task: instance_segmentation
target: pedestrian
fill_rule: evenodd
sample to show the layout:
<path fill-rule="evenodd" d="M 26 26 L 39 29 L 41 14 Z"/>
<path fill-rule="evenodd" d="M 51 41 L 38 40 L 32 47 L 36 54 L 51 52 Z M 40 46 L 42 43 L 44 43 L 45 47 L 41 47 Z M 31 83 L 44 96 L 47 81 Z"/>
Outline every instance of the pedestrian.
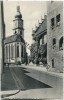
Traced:
<path fill-rule="evenodd" d="M 47 68 L 47 72 L 50 67 L 50 64 L 49 66 L 47 62 L 46 70 Z"/>

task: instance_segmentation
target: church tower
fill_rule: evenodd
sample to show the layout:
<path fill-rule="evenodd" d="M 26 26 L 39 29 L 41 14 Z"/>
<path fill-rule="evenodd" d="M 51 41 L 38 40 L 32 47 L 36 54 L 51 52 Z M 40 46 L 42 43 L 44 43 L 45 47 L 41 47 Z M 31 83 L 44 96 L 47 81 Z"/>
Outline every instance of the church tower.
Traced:
<path fill-rule="evenodd" d="M 26 47 L 24 37 L 24 33 L 23 24 L 22 15 L 20 11 L 20 6 L 17 6 L 17 10 L 16 13 L 14 21 L 13 19 L 14 25 L 14 27 L 13 32 L 14 30 L 14 35 L 12 35 L 8 37 L 4 40 L 5 54 L 5 64 L 8 63 L 9 64 L 10 63 L 21 64 L 26 62 Z"/>
<path fill-rule="evenodd" d="M 16 13 L 14 21 L 13 19 L 14 24 L 14 28 L 13 31 L 14 29 L 14 34 L 21 35 L 24 40 L 24 33 L 23 24 L 22 15 L 20 11 L 20 6 L 17 6 L 17 10 Z"/>

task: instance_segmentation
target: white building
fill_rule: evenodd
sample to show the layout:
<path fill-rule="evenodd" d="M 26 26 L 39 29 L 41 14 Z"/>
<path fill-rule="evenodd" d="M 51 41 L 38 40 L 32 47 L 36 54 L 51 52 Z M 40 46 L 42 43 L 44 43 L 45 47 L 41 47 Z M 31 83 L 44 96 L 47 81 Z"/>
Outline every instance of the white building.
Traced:
<path fill-rule="evenodd" d="M 24 38 L 24 32 L 23 23 L 22 16 L 20 12 L 20 8 L 21 7 L 17 6 L 17 12 L 15 16 L 15 19 L 13 20 L 14 24 L 14 27 L 13 32 L 14 30 L 14 35 L 8 37 L 4 40 L 4 44 L 5 56 L 4 54 L 5 59 L 5 63 L 24 63 L 26 59 L 26 48 Z"/>

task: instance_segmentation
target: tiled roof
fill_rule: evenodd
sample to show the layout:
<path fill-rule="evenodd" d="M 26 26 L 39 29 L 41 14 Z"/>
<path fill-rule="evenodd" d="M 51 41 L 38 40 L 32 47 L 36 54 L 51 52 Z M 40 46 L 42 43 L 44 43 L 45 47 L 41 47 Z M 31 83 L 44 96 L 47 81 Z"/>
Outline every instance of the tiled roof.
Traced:
<path fill-rule="evenodd" d="M 9 36 L 5 38 L 4 43 L 5 44 L 11 43 L 14 42 L 21 42 L 25 43 L 25 42 L 21 35 L 11 35 L 13 36 Z"/>
<path fill-rule="evenodd" d="M 46 32 L 47 28 L 47 16 L 42 23 L 41 22 L 41 26 L 40 24 L 39 26 L 36 30 L 34 34 L 35 35 L 37 35 L 41 33 L 43 34 L 45 30 Z"/>

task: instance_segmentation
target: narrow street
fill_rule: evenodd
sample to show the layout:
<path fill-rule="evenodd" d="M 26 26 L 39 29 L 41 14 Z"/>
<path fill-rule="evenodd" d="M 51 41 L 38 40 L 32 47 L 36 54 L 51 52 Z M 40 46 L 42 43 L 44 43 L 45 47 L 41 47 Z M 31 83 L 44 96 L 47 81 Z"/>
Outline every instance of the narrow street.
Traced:
<path fill-rule="evenodd" d="M 0 88 L 1 86 L 0 92 L 0 96 L 2 100 L 11 100 L 9 99 L 16 100 L 21 100 L 19 99 L 26 100 L 63 100 L 63 93 L 64 95 L 63 87 L 64 79 L 63 81 L 64 75 L 63 77 L 64 72 L 63 59 L 63 50 L 64 52 L 63 43 L 63 9 L 64 11 L 63 1 L 59 0 L 61 1 L 50 0 L 49 2 L 45 0 L 40 1 L 34 0 L 33 1 L 29 0 L 31 2 L 24 2 L 24 0 L 15 0 L 13 1 L 15 2 L 8 2 L 13 0 L 2 0 L 0 2 L 0 77 Z"/>
<path fill-rule="evenodd" d="M 26 71 L 25 72 L 25 68 L 19 67 L 9 67 L 9 69 L 14 81 L 15 81 L 16 88 L 20 90 L 34 89 L 37 88 L 45 88 L 43 87 L 47 88 L 51 87 L 41 82 L 37 81 L 37 80 L 30 77 L 25 74 L 30 72 Z M 14 84 L 10 85 L 13 86 L 13 85 Z"/>
<path fill-rule="evenodd" d="M 37 75 L 38 71 L 36 70 L 30 70 L 29 66 L 26 67 L 28 68 L 21 66 L 13 66 L 15 67 L 11 66 L 10 67 L 6 67 L 4 73 L 2 77 L 2 98 L 35 98 L 33 99 L 38 98 L 44 98 L 52 96 L 50 97 L 53 98 L 58 97 L 59 93 L 60 92 L 56 93 L 58 91 L 54 90 L 56 89 L 52 87 L 46 83 L 46 84 L 41 81 L 40 79 L 42 76 L 42 74 L 39 78 L 39 81 L 36 77 L 36 76 L 38 77 Z M 60 98 L 62 97 L 61 95 Z M 34 73 L 35 71 L 35 75 Z M 32 77 L 33 76 L 35 77 Z"/>

